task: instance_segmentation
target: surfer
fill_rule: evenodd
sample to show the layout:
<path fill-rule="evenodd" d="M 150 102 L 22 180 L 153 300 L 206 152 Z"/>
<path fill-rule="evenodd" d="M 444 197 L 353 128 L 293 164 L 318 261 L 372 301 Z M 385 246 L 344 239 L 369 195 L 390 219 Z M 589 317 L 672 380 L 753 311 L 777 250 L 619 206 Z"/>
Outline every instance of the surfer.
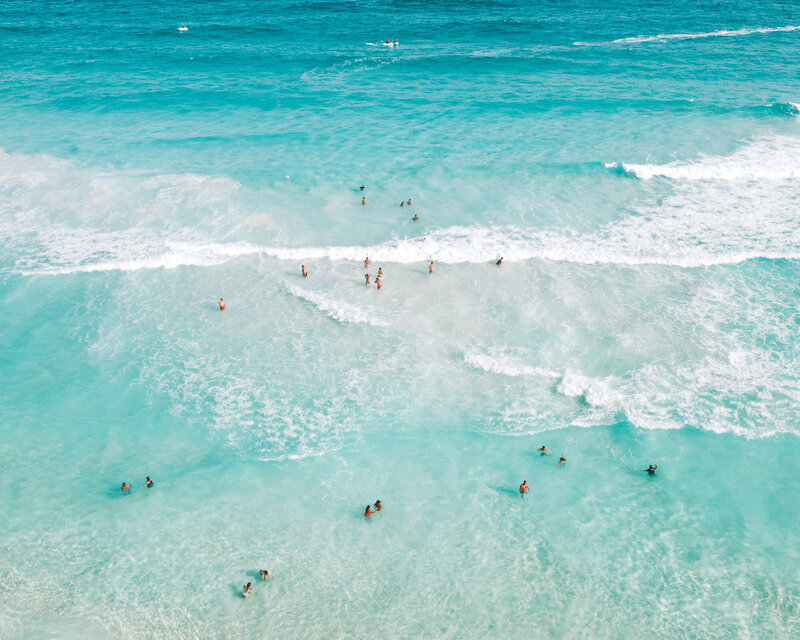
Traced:
<path fill-rule="evenodd" d="M 365 283 L 367 286 L 370 285 L 370 281 L 371 275 L 368 273 L 365 274 L 365 278 L 366 282 Z"/>
<path fill-rule="evenodd" d="M 530 488 L 527 482 L 527 480 L 524 480 L 522 484 L 520 485 L 519 490 L 520 494 L 524 497 L 525 493 L 529 491 Z"/>
<path fill-rule="evenodd" d="M 542 445 L 538 450 L 538 452 L 542 455 L 549 455 L 551 452 L 545 447 L 547 446 Z"/>
<path fill-rule="evenodd" d="M 144 484 L 142 486 L 144 487 L 151 488 L 155 485 L 154 484 L 153 480 L 148 476 L 146 476 L 146 480 Z"/>
<path fill-rule="evenodd" d="M 412 221 L 416 221 L 415 222 L 419 220 L 419 216 L 415 213 L 416 214 L 412 217 Z"/>
<path fill-rule="evenodd" d="M 432 274 L 434 270 L 434 263 L 432 260 L 429 265 L 429 273 L 431 273 Z"/>
<path fill-rule="evenodd" d="M 372 514 L 373 516 L 373 512 L 371 509 L 370 505 L 367 505 L 365 510 L 364 515 L 365 518 L 369 518 Z"/>
<path fill-rule="evenodd" d="M 376 513 L 382 511 L 382 505 L 380 500 L 376 500 L 373 507 Z"/>
<path fill-rule="evenodd" d="M 248 582 L 243 588 L 242 597 L 245 598 L 249 595 L 251 595 L 254 593 L 251 587 L 252 583 Z"/>
<path fill-rule="evenodd" d="M 304 278 L 308 276 L 308 272 L 305 266 L 303 265 L 301 265 L 301 271 L 302 275 Z"/>
<path fill-rule="evenodd" d="M 121 486 L 121 491 L 124 492 L 128 491 L 131 489 L 131 485 L 126 483 L 127 482 L 123 482 Z"/>
<path fill-rule="evenodd" d="M 651 463 L 648 468 L 640 471 L 646 472 L 650 475 L 653 476 L 658 467 L 657 463 L 654 467 Z"/>
<path fill-rule="evenodd" d="M 501 257 L 497 260 L 496 264 L 497 266 L 501 266 L 503 261 L 503 257 Z"/>
<path fill-rule="evenodd" d="M 562 455 L 560 458 L 557 466 L 559 467 L 566 462 L 566 459 L 563 454 Z"/>
<path fill-rule="evenodd" d="M 221 297 L 218 304 L 221 311 L 224 311 L 226 307 L 224 300 Z"/>
<path fill-rule="evenodd" d="M 271 577 L 274 577 L 272 573 L 269 570 L 263 569 L 259 571 L 262 582 L 267 580 Z"/>

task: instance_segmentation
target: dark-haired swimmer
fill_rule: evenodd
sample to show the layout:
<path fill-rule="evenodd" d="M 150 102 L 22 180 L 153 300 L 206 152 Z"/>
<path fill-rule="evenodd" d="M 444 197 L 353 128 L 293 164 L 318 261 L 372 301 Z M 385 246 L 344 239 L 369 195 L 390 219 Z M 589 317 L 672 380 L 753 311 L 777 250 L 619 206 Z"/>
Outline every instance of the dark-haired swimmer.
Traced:
<path fill-rule="evenodd" d="M 364 516 L 365 518 L 369 518 L 374 513 L 371 509 L 370 505 L 367 505 L 366 510 L 365 508 Z"/>
<path fill-rule="evenodd" d="M 542 455 L 548 455 L 551 453 L 543 444 L 538 450 L 538 452 Z"/>
<path fill-rule="evenodd" d="M 566 462 L 566 458 L 562 455 L 557 466 L 559 467 Z"/>
<path fill-rule="evenodd" d="M 376 500 L 376 501 L 373 506 L 375 512 L 380 512 L 382 509 L 382 505 L 380 500 Z"/>
<path fill-rule="evenodd" d="M 642 470 L 640 471 L 646 472 L 650 475 L 653 476 L 658 467 L 657 463 L 655 466 L 651 464 L 647 469 Z"/>
<path fill-rule="evenodd" d="M 525 493 L 528 492 L 530 488 L 527 482 L 527 480 L 524 480 L 522 484 L 520 485 L 519 490 L 520 494 L 524 497 Z"/>

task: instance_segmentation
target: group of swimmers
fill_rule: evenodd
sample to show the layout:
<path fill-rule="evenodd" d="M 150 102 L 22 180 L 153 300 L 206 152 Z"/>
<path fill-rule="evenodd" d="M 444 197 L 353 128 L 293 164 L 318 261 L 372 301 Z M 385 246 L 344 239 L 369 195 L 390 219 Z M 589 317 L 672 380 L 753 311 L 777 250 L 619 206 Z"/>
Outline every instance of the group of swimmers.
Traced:
<path fill-rule="evenodd" d="M 364 517 L 368 518 L 377 513 L 382 511 L 382 504 L 380 500 L 376 500 L 373 506 L 367 505 L 364 513 Z"/>
<path fill-rule="evenodd" d="M 122 493 L 128 493 L 132 489 L 132 485 L 128 483 L 123 481 L 121 488 Z M 153 480 L 148 476 L 146 476 L 146 482 L 140 487 L 153 488 L 154 484 Z"/>
<path fill-rule="evenodd" d="M 522 497 L 531 489 L 526 479 L 523 482 L 519 487 L 519 491 Z M 650 464 L 647 469 L 640 470 L 647 473 L 653 477 L 658 467 L 659 466 Z M 551 453 L 544 444 L 541 447 L 537 449 L 541 456 L 551 455 Z M 563 453 L 556 467 L 560 467 L 567 462 L 565 455 Z"/>
<path fill-rule="evenodd" d="M 410 198 L 406 201 L 401 201 L 400 207 L 412 206 L 412 199 Z M 362 206 L 366 206 L 366 197 L 362 196 L 361 202 Z M 412 216 L 412 221 L 419 221 L 419 216 L 415 213 L 413 217 Z M 367 187 L 363 184 L 358 187 L 362 193 Z"/>
<path fill-rule="evenodd" d="M 254 593 L 254 591 L 252 588 L 252 582 L 248 582 L 243 586 L 243 590 L 241 594 L 242 598 L 246 598 Z M 270 577 L 274 577 L 270 571 L 266 569 L 261 569 L 259 572 L 262 581 L 267 581 Z"/>

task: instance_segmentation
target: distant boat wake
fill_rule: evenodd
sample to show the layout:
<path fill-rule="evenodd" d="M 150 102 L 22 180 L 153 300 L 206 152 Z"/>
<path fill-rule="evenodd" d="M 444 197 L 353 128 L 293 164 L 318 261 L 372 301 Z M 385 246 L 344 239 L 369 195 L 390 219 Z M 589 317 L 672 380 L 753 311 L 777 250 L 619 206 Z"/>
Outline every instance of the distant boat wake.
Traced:
<path fill-rule="evenodd" d="M 728 37 L 780 32 L 790 32 L 800 30 L 800 25 L 796 26 L 789 26 L 769 28 L 744 28 L 736 30 L 721 30 L 712 32 L 694 33 L 660 34 L 659 35 L 626 37 L 606 42 L 586 42 L 578 41 L 572 43 L 576 46 L 599 46 L 613 44 L 634 44 L 672 40 L 678 40 L 695 39 L 715 37 Z"/>

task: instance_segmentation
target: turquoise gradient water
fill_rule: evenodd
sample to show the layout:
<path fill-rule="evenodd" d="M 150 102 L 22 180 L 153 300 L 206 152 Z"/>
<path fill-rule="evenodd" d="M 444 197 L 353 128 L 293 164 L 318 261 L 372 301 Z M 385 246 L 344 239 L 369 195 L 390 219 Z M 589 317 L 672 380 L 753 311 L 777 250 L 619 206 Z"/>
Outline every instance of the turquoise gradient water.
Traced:
<path fill-rule="evenodd" d="M 439 637 L 456 638 L 793 638 L 800 634 L 800 446 L 800 107 L 797 65 L 800 20 L 795 3 L 756 3 L 262 2 L 0 2 L 0 401 L 0 636 L 11 638 Z M 364 257 L 384 271 L 382 290 L 364 286 Z M 385 510 L 367 522 L 360 514 L 378 498 Z M 247 580 L 257 585 L 254 598 L 238 597 Z M 522 500 L 516 488 L 526 478 L 533 490 Z M 267 585 L 257 581 L 262 567 L 276 575 Z M 660 466 L 653 479 L 640 471 L 652 462 Z"/>

